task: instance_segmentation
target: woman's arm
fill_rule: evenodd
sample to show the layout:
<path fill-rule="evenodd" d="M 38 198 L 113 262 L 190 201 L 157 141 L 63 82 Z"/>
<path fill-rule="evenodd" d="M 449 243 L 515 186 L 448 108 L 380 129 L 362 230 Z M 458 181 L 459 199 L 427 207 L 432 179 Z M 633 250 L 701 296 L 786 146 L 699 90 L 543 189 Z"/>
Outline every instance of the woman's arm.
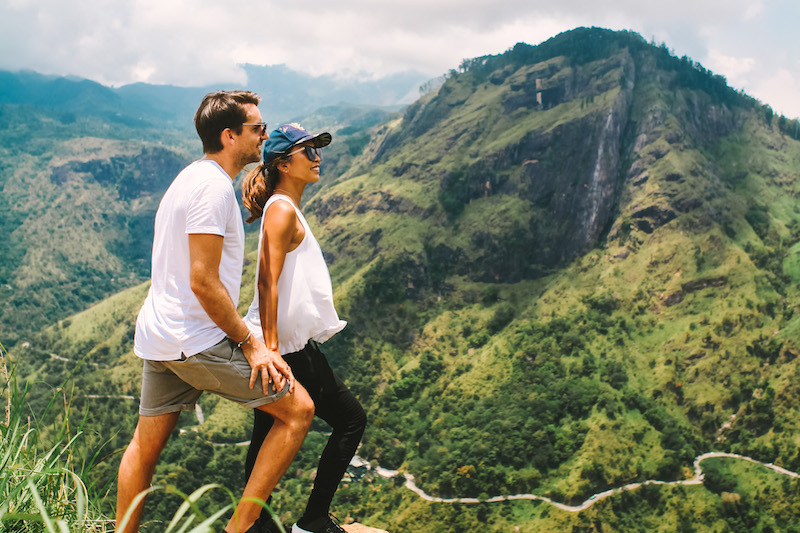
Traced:
<path fill-rule="evenodd" d="M 290 368 L 280 356 L 276 357 L 266 352 L 264 345 L 254 337 L 248 337 L 248 330 L 238 313 L 229 294 L 219 278 L 219 267 L 223 246 L 223 236 L 208 234 L 188 234 L 191 265 L 190 269 L 191 289 L 211 319 L 233 340 L 244 339 L 248 341 L 240 345 L 244 355 L 251 367 L 250 388 L 252 389 L 258 377 L 261 376 L 264 395 L 268 394 L 268 385 L 271 380 L 276 386 L 276 390 L 282 390 L 287 379 L 292 389 L 294 380 Z"/>
<path fill-rule="evenodd" d="M 278 352 L 277 316 L 278 296 L 277 283 L 282 271 L 287 253 L 297 247 L 302 240 L 303 236 L 302 226 L 298 227 L 299 223 L 294 208 L 285 201 L 277 201 L 270 206 L 264 214 L 263 235 L 260 256 L 259 270 L 257 274 L 258 284 L 259 312 L 265 343 L 268 350 Z"/>

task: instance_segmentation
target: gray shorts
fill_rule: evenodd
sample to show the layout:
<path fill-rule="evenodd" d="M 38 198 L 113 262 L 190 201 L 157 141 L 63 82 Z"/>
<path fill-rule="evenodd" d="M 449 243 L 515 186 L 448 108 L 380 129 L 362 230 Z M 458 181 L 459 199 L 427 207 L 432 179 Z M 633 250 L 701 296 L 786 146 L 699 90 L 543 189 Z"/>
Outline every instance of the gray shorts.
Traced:
<path fill-rule="evenodd" d="M 141 397 L 139 411 L 141 416 L 156 416 L 183 410 L 194 410 L 196 401 L 205 390 L 238 403 L 248 408 L 253 408 L 281 399 L 288 391 L 288 384 L 280 391 L 276 392 L 273 388 L 273 383 L 269 383 L 269 394 L 264 395 L 260 375 L 256 380 L 253 390 L 249 388 L 251 368 L 241 349 L 237 347 L 235 342 L 227 337 L 215 345 L 195 355 L 180 360 L 168 361 L 144 360 Z"/>

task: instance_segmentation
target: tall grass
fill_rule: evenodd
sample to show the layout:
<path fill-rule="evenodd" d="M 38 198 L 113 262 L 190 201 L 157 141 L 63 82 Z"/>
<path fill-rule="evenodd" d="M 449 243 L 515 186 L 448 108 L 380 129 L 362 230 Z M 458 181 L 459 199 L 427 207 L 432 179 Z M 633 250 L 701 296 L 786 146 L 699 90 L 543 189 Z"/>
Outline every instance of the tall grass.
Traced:
<path fill-rule="evenodd" d="M 85 417 L 76 425 L 70 425 L 70 405 L 64 387 L 59 387 L 43 412 L 32 414 L 26 404 L 31 385 L 20 386 L 4 346 L 0 343 L 0 397 L 5 405 L 5 417 L 0 423 L 0 531 L 12 533 L 68 533 L 72 532 L 107 533 L 114 531 L 114 519 L 106 516 L 99 510 L 98 497 L 84 482 L 99 455 L 99 451 L 88 461 L 75 460 L 76 447 L 80 444 Z M 183 502 L 165 528 L 158 530 L 167 533 L 201 533 L 221 531 L 227 521 L 225 517 L 236 506 L 236 498 L 229 489 L 215 484 L 208 484 L 187 495 L 173 487 L 154 486 L 139 495 L 133 503 L 132 508 L 150 493 L 160 491 L 179 495 Z M 223 490 L 229 495 L 231 503 L 213 511 L 207 515 L 196 505 L 197 501 L 211 490 Z M 53 430 L 44 427 L 45 420 L 56 420 Z M 56 406 L 62 403 L 64 412 L 55 416 Z M 274 519 L 275 513 L 261 501 L 257 499 Z M 127 521 L 131 511 L 122 520 Z"/>
<path fill-rule="evenodd" d="M 55 437 L 48 447 L 41 444 L 38 421 L 25 414 L 25 400 L 29 391 L 27 383 L 21 390 L 17 381 L 15 372 L 8 370 L 8 353 L 0 344 L 0 356 L 2 363 L 3 393 L 6 405 L 5 419 L 0 426 L 0 521 L 5 531 L 23 532 L 32 531 L 62 532 L 67 531 L 104 531 L 103 517 L 92 514 L 87 489 L 80 476 L 68 467 L 72 461 L 72 447 L 81 434 L 71 435 L 67 417 L 56 431 Z M 44 419 L 55 404 L 55 396 L 39 418 Z"/>

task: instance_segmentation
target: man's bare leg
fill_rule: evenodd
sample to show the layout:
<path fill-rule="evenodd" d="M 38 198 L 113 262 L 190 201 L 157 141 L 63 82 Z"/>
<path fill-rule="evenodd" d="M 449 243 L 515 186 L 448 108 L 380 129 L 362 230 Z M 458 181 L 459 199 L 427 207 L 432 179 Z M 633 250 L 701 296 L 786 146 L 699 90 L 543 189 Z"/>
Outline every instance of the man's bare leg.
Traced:
<path fill-rule="evenodd" d="M 120 464 L 119 471 L 116 517 L 116 529 L 118 533 L 124 533 L 119 528 L 128 509 L 135 498 L 139 493 L 149 488 L 157 461 L 170 436 L 178 421 L 179 412 L 156 416 L 140 416 L 133 438 L 125 452 Z M 126 533 L 138 531 L 144 506 L 143 500 L 133 513 L 124 531 Z"/>
<path fill-rule="evenodd" d="M 302 444 L 309 429 L 314 415 L 314 404 L 305 389 L 298 382 L 293 393 L 287 394 L 281 399 L 257 408 L 273 416 L 275 422 L 262 444 L 254 465 L 253 470 L 237 508 L 225 531 L 232 533 L 245 533 L 256 520 L 263 509 L 258 503 L 247 501 L 243 498 L 254 497 L 265 501 L 288 468 Z"/>

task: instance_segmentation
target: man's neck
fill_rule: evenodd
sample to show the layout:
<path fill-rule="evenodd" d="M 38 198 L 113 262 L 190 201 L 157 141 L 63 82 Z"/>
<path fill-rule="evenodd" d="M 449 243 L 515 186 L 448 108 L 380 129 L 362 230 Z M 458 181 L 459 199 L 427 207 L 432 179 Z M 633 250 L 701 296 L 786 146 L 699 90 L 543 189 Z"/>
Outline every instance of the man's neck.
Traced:
<path fill-rule="evenodd" d="M 210 160 L 216 162 L 228 175 L 232 181 L 242 169 L 233 159 L 222 152 L 215 153 L 204 153 L 204 159 Z"/>

